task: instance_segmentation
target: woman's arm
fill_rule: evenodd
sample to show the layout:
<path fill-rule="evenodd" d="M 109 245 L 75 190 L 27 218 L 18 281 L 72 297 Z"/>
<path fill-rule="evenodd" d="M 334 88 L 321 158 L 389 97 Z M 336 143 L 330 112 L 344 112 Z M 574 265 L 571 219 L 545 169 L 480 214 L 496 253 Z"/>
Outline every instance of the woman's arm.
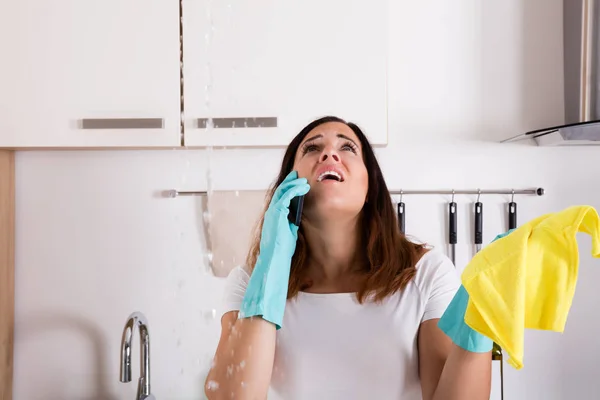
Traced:
<path fill-rule="evenodd" d="M 226 306 L 229 311 L 223 315 L 221 335 L 214 359 L 214 365 L 209 372 L 205 386 L 205 393 L 210 400 L 221 399 L 242 399 L 259 400 L 266 399 L 273 369 L 276 340 L 276 330 L 282 327 L 290 275 L 292 258 L 296 248 L 299 227 L 289 222 L 288 217 L 290 203 L 293 198 L 305 195 L 310 189 L 307 178 L 298 178 L 298 171 L 291 171 L 275 190 L 262 220 L 261 233 L 257 256 L 250 275 L 241 267 L 233 269 L 229 274 L 226 287 Z M 244 318 L 238 318 L 239 313 L 243 314 Z"/>
<path fill-rule="evenodd" d="M 421 324 L 418 336 L 419 358 L 419 370 L 423 395 L 423 400 L 488 400 L 491 392 L 491 369 L 492 360 L 490 352 L 482 353 L 469 352 L 455 345 L 450 339 L 437 325 L 439 319 L 431 319 Z"/>
<path fill-rule="evenodd" d="M 209 400 L 234 399 L 266 399 L 271 378 L 274 359 L 276 331 L 275 325 L 258 317 L 238 319 L 238 312 L 232 311 L 223 315 L 221 322 L 222 326 L 221 335 L 212 367 L 207 377 L 205 385 L 205 394 Z"/>

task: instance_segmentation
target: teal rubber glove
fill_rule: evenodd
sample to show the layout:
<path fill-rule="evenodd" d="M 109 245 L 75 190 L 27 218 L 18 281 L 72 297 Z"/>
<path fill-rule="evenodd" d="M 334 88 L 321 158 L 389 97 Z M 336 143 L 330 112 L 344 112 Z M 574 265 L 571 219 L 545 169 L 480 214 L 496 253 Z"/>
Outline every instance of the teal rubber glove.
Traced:
<path fill-rule="evenodd" d="M 264 220 L 261 233 L 260 252 L 249 281 L 240 310 L 240 318 L 259 316 L 276 325 L 277 329 L 281 329 L 287 296 L 292 257 L 295 251 L 299 227 L 289 222 L 288 218 L 290 202 L 294 197 L 305 195 L 310 189 L 306 178 L 298 178 L 296 171 L 292 171 L 276 189 L 264 216 Z"/>
<path fill-rule="evenodd" d="M 447 335 L 450 337 L 455 344 L 464 349 L 471 352 L 481 353 L 491 351 L 493 347 L 493 341 L 487 337 L 474 330 L 465 323 L 464 318 L 469 299 L 469 295 L 465 288 L 461 285 L 457 292 L 438 323 L 438 327 Z M 513 229 L 504 233 L 497 235 L 494 241 L 506 236 L 511 233 Z"/>
<path fill-rule="evenodd" d="M 464 321 L 464 317 L 470 296 L 462 284 L 442 316 L 438 323 L 438 327 L 448 335 L 456 345 L 468 351 L 477 353 L 488 352 L 492 350 L 493 344 L 492 340 L 469 327 Z"/>

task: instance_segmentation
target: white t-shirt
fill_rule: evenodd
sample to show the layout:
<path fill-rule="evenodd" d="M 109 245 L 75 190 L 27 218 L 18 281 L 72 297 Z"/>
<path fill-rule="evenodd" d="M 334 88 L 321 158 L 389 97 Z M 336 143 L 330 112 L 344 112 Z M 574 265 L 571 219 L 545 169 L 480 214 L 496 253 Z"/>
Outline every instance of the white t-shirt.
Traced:
<path fill-rule="evenodd" d="M 415 279 L 409 283 L 403 291 L 397 292 L 379 304 L 367 302 L 359 305 L 353 293 L 319 294 L 300 292 L 296 298 L 287 301 L 282 327 L 277 333 L 275 357 L 269 399 L 302 400 L 372 399 L 383 400 L 421 400 L 422 396 L 418 368 L 417 336 L 420 324 L 427 320 L 441 317 L 460 285 L 460 278 L 451 261 L 441 252 L 431 249 L 418 261 Z M 225 312 L 239 309 L 250 277 L 245 269 L 237 267 L 228 275 L 225 292 Z"/>

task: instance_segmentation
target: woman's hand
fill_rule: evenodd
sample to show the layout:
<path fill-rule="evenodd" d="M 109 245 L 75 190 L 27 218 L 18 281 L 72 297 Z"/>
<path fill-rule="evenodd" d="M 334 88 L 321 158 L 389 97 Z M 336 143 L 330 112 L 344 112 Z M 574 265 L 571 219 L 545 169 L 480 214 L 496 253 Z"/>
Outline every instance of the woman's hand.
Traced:
<path fill-rule="evenodd" d="M 309 188 L 306 179 L 297 179 L 297 172 L 291 172 L 276 190 L 264 217 L 264 221 L 261 235 L 260 254 L 248 283 L 238 318 L 238 313 L 234 311 L 226 313 L 221 320 L 222 330 L 214 362 L 206 381 L 205 392 L 210 400 L 231 399 L 261 399 L 266 398 L 272 373 L 275 349 L 276 328 L 281 327 L 286 300 L 291 263 L 296 244 L 298 228 L 287 220 L 291 198 L 308 193 Z M 253 316 L 257 318 L 242 318 Z"/>
<path fill-rule="evenodd" d="M 245 318 L 255 316 L 261 316 L 265 320 L 275 324 L 277 328 L 281 328 L 282 324 L 287 295 L 292 256 L 294 255 L 298 233 L 298 227 L 288 221 L 290 201 L 295 197 L 304 195 L 311 189 L 305 178 L 297 178 L 297 171 L 292 171 L 275 191 L 265 215 L 261 235 L 260 252 L 249 282 L 240 311 L 240 317 Z"/>

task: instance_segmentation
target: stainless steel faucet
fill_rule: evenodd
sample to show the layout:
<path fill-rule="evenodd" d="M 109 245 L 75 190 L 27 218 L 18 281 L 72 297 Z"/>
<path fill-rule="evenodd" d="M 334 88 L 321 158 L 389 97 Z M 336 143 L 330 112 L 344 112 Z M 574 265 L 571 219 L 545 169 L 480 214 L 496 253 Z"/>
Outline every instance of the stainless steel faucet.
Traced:
<path fill-rule="evenodd" d="M 141 361 L 140 374 L 137 393 L 136 400 L 157 400 L 150 392 L 150 344 L 147 318 L 140 312 L 133 312 L 129 316 L 125 325 L 122 337 L 121 348 L 120 381 L 126 383 L 131 381 L 131 346 L 132 338 L 136 326 L 138 327 L 140 336 L 140 357 Z"/>

